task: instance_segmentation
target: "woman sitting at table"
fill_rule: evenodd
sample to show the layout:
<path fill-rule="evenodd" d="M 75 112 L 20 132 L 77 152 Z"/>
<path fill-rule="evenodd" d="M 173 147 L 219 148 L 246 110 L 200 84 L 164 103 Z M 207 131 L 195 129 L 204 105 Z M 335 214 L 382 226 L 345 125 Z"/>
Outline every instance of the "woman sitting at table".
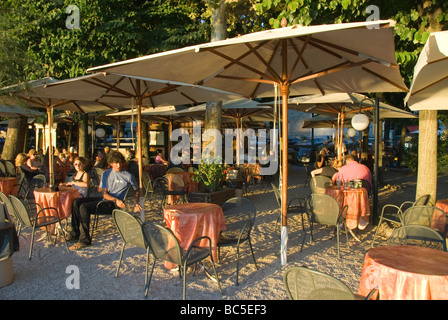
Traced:
<path fill-rule="evenodd" d="M 34 149 L 29 150 L 27 157 L 28 156 L 26 163 L 30 169 L 36 171 L 37 169 L 38 171 L 41 164 L 39 160 L 37 158 L 37 151 Z"/>
<path fill-rule="evenodd" d="M 86 197 L 88 196 L 88 192 L 90 184 L 90 174 L 85 171 L 86 165 L 86 160 L 82 157 L 76 157 L 73 164 L 76 171 L 76 173 L 74 176 L 72 181 L 64 183 L 63 185 L 67 186 L 71 186 L 76 188 L 81 196 L 85 198 Z"/>
<path fill-rule="evenodd" d="M 161 149 L 157 149 L 157 155 L 155 159 L 155 161 L 157 164 L 161 164 L 168 165 L 168 161 L 163 157 L 163 154 Z"/>
<path fill-rule="evenodd" d="M 332 163 L 332 165 L 330 166 L 325 166 L 321 168 L 311 171 L 311 175 L 313 179 L 316 175 L 320 175 L 329 177 L 331 180 L 335 174 L 337 174 L 342 165 L 342 161 L 337 159 L 335 159 Z"/>
<path fill-rule="evenodd" d="M 34 170 L 30 168 L 27 164 L 28 156 L 24 153 L 20 153 L 16 156 L 15 163 L 17 170 L 20 170 L 24 172 L 26 180 L 29 181 L 36 175 L 39 174 L 39 170 Z"/>

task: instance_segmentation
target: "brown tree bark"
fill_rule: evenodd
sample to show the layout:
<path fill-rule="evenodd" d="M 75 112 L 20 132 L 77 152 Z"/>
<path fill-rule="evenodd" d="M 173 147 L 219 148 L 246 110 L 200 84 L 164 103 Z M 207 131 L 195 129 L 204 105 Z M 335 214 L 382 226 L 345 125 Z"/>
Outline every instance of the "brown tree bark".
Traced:
<path fill-rule="evenodd" d="M 14 161 L 17 154 L 22 152 L 26 147 L 25 139 L 26 135 L 22 133 L 27 131 L 27 117 L 21 116 L 17 118 L 11 118 L 8 123 L 8 127 L 6 135 L 6 138 L 2 154 L 2 159 Z"/>

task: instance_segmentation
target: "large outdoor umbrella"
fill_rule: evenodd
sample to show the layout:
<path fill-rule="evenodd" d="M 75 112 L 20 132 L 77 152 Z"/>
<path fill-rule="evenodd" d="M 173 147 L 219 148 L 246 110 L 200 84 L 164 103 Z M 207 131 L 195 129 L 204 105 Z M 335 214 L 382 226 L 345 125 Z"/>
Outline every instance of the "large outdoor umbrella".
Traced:
<path fill-rule="evenodd" d="M 282 264 L 286 263 L 287 221 L 287 125 L 288 121 L 287 102 L 289 95 L 322 94 L 337 92 L 387 92 L 406 91 L 407 89 L 401 77 L 395 56 L 393 21 L 389 20 L 310 26 L 306 27 L 298 25 L 254 33 L 238 37 L 169 51 L 92 68 L 87 71 L 107 71 L 112 73 L 172 80 L 201 85 L 233 92 L 247 98 L 272 97 L 278 92 L 282 97 L 282 159 L 282 250 L 281 254 Z"/>
<path fill-rule="evenodd" d="M 405 104 L 407 104 L 411 110 L 448 110 L 448 31 L 437 32 L 431 33 L 419 57 L 415 67 L 413 79 L 410 90 L 405 99 Z"/>
<path fill-rule="evenodd" d="M 241 143 L 240 130 L 243 126 L 243 122 L 255 122 L 274 121 L 274 115 L 271 106 L 261 104 L 253 100 L 247 99 L 239 99 L 237 100 L 227 101 L 222 103 L 222 117 L 236 123 L 237 134 L 236 138 L 237 146 L 236 153 L 237 164 L 240 164 L 240 145 Z M 196 115 L 196 116 L 204 114 L 206 110 L 206 104 L 203 104 L 191 107 L 181 111 L 177 114 L 182 115 Z"/>
<path fill-rule="evenodd" d="M 14 85 L 2 88 L 2 101 L 13 105 L 17 103 L 16 98 L 20 99 L 30 106 L 46 109 L 49 129 L 53 127 L 53 115 L 54 109 L 60 110 L 73 111 L 80 113 L 85 113 L 94 111 L 117 110 L 121 106 L 95 101 L 87 101 L 73 97 L 69 98 L 65 97 L 60 94 L 54 94 L 51 90 L 47 90 L 47 85 L 59 82 L 59 80 L 51 77 L 48 77 L 28 82 L 24 84 Z M 53 158 L 53 148 L 49 147 L 49 184 L 52 188 L 55 183 L 54 177 Z M 49 136 L 49 146 L 53 146 L 51 133 Z"/>
<path fill-rule="evenodd" d="M 30 117 L 30 118 L 42 116 L 45 114 L 43 113 L 35 110 L 14 105 L 0 105 L 0 116 L 10 118 L 21 116 Z"/>
<path fill-rule="evenodd" d="M 139 165 L 139 189 L 143 190 L 142 172 L 143 174 L 142 161 L 142 131 L 141 126 L 142 122 L 141 111 L 142 107 L 147 106 L 155 107 L 199 103 L 205 101 L 210 97 L 217 100 L 228 99 L 235 99 L 237 95 L 213 88 L 208 89 L 203 86 L 195 86 L 183 83 L 170 81 L 164 81 L 140 77 L 132 77 L 102 72 L 61 81 L 47 85 L 45 89 L 50 95 L 67 99 L 77 99 L 85 101 L 93 101 L 97 103 L 111 103 L 130 108 L 135 107 L 137 110 L 137 157 Z M 143 201 L 144 197 L 142 195 L 140 202 L 142 209 L 141 216 L 144 220 L 144 206 Z"/>

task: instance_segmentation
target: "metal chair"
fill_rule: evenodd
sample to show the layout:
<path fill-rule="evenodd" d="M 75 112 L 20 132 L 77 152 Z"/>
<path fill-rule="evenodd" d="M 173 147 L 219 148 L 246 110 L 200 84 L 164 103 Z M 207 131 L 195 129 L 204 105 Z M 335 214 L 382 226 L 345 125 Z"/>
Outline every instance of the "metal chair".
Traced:
<path fill-rule="evenodd" d="M 417 225 L 405 225 L 394 230 L 394 231 L 388 239 L 387 241 L 387 245 L 410 245 L 417 246 L 428 247 L 440 250 L 447 251 L 446 242 L 442 236 L 435 230 L 431 228 L 425 226 Z"/>
<path fill-rule="evenodd" d="M 16 197 L 11 195 L 9 196 L 12 205 L 20 221 L 21 225 L 18 234 L 19 236 L 22 226 L 32 227 L 32 235 L 29 254 L 29 260 L 31 260 L 35 232 L 37 228 L 46 227 L 55 224 L 59 224 L 59 227 L 62 229 L 61 219 L 60 218 L 57 209 L 53 207 L 42 208 L 35 202 L 36 207 L 35 211 L 31 203 L 25 204 L 19 199 Z M 46 229 L 47 239 L 50 240 L 50 236 L 47 227 Z M 63 238 L 68 252 L 69 250 L 65 237 L 63 235 Z M 50 215 L 45 215 L 44 212 L 50 212 Z M 33 214 L 36 210 L 37 214 Z"/>
<path fill-rule="evenodd" d="M 182 168 L 178 167 L 172 167 L 170 168 L 166 171 L 167 175 L 168 173 L 179 172 L 185 172 Z"/>
<path fill-rule="evenodd" d="M 6 177 L 8 176 L 7 171 L 5 165 L 3 161 L 0 161 L 0 177 Z"/>
<path fill-rule="evenodd" d="M 310 181 L 311 193 L 314 194 L 324 194 L 325 192 L 325 188 L 331 185 L 331 178 L 330 178 L 326 176 L 318 175 L 316 176 L 311 178 Z"/>
<path fill-rule="evenodd" d="M 17 228 L 16 230 L 19 231 L 21 228 L 21 221 L 13 206 L 12 205 L 10 198 L 7 195 L 0 191 L 0 203 L 2 203 L 6 209 L 9 216 L 15 219 L 16 220 Z"/>
<path fill-rule="evenodd" d="M 394 224 L 399 226 L 403 225 L 402 220 L 402 216 L 404 211 L 405 206 L 411 206 L 409 207 L 416 206 L 427 205 L 431 198 L 431 197 L 428 193 L 427 195 L 423 195 L 418 198 L 415 202 L 407 201 L 403 202 L 400 206 L 398 206 L 391 204 L 387 204 L 383 206 L 380 218 L 372 241 L 371 247 L 374 247 L 375 240 L 379 229 L 383 220 Z"/>
<path fill-rule="evenodd" d="M 125 247 L 128 244 L 134 245 L 134 246 L 145 249 L 147 255 L 146 259 L 146 263 L 145 286 L 146 286 L 148 279 L 149 256 L 150 254 L 149 248 L 146 243 L 143 236 L 142 227 L 141 228 L 142 223 L 140 219 L 131 215 L 127 212 L 119 209 L 115 209 L 112 213 L 112 217 L 115 225 L 123 241 L 122 248 L 115 277 L 118 277 L 119 272 L 122 260 Z"/>
<path fill-rule="evenodd" d="M 212 265 L 214 272 L 216 282 L 217 281 L 219 289 L 222 295 L 222 290 L 211 252 L 211 241 L 209 237 L 202 237 L 195 239 L 187 250 L 181 248 L 177 239 L 170 229 L 161 226 L 150 221 L 147 221 L 142 224 L 142 228 L 145 241 L 152 253 L 154 260 L 147 284 L 145 290 L 145 297 L 147 297 L 155 264 L 157 260 L 168 261 L 179 266 L 179 275 L 183 281 L 183 299 L 186 300 L 186 278 L 187 266 L 194 265 L 209 257 L 211 258 Z M 195 245 L 203 239 L 208 239 L 208 247 L 199 247 Z"/>
<path fill-rule="evenodd" d="M 161 211 L 168 205 L 168 197 L 172 196 L 175 197 L 180 197 L 174 203 L 181 203 L 188 202 L 186 189 L 184 182 L 180 176 L 173 174 L 169 178 L 171 183 L 169 183 L 167 175 L 161 178 L 158 178 L 157 181 L 158 186 L 162 189 L 163 196 L 161 204 Z"/>
<path fill-rule="evenodd" d="M 251 241 L 251 232 L 255 222 L 256 216 L 256 209 L 253 203 L 249 199 L 241 197 L 235 197 L 226 201 L 222 206 L 223 213 L 226 221 L 226 230 L 222 231 L 220 235 L 220 239 L 217 246 L 218 248 L 218 258 L 220 261 L 220 249 L 224 247 L 236 246 L 237 252 L 236 281 L 236 285 L 239 285 L 238 279 L 239 273 L 240 245 L 247 241 L 249 245 L 254 263 L 257 269 L 258 269 Z"/>
<path fill-rule="evenodd" d="M 34 190 L 43 187 L 45 187 L 46 183 L 46 179 L 45 175 L 41 174 L 37 174 L 29 181 L 28 182 L 27 187 L 25 191 L 24 199 L 34 199 L 34 193 L 33 195 Z"/>
<path fill-rule="evenodd" d="M 361 299 L 370 300 L 377 291 L 376 289 L 372 290 L 367 297 L 361 297 L 353 293 L 349 287 L 340 280 L 330 275 L 303 267 L 295 266 L 287 269 L 283 276 L 283 281 L 288 297 L 292 300 L 350 300 Z"/>
<path fill-rule="evenodd" d="M 306 203 L 306 199 L 302 198 L 294 198 L 289 200 L 287 207 L 287 214 L 288 216 L 294 214 L 300 214 L 301 216 L 302 229 L 304 233 L 304 237 L 302 243 L 301 250 L 302 250 L 305 239 L 306 233 L 304 223 L 304 214 L 305 216 L 307 212 Z M 271 184 L 279 209 L 280 209 L 279 214 L 277 218 L 276 225 L 278 225 L 281 219 L 281 195 L 277 187 L 273 184 Z"/>
<path fill-rule="evenodd" d="M 113 201 L 107 200 L 103 200 L 99 202 L 98 201 L 96 208 L 95 213 L 92 213 L 93 216 L 91 228 L 91 239 L 93 239 L 94 232 L 98 225 L 99 217 L 101 215 L 110 215 L 113 211 L 114 209 L 118 209 L 115 202 Z M 124 197 L 123 202 L 127 203 L 127 199 L 131 189 L 132 189 L 132 186 L 129 186 L 126 192 Z"/>
<path fill-rule="evenodd" d="M 448 217 L 446 213 L 441 209 L 437 207 L 433 206 L 412 206 L 403 213 L 402 218 L 403 226 L 414 225 L 426 226 L 435 230 L 445 239 L 448 231 Z"/>
<path fill-rule="evenodd" d="M 347 231 L 347 227 L 345 223 L 345 218 L 348 207 L 348 205 L 344 206 L 341 210 L 337 201 L 337 200 L 330 196 L 325 194 L 311 194 L 307 202 L 307 212 L 308 218 L 310 222 L 310 237 L 313 242 L 313 224 L 316 223 L 336 227 L 337 247 L 337 254 L 340 259 L 340 247 L 339 234 L 341 225 L 344 224 L 345 230 L 347 245 L 349 248 L 348 236 Z"/>
<path fill-rule="evenodd" d="M 15 177 L 16 176 L 16 172 L 15 165 L 10 161 L 6 160 L 4 164 L 5 164 L 6 172 L 7 176 L 11 177 Z"/>
<path fill-rule="evenodd" d="M 154 193 L 154 189 L 153 184 L 149 175 L 146 171 L 143 171 L 142 175 L 143 185 L 145 189 L 145 193 L 144 200 L 145 202 L 148 194 L 149 193 L 150 195 L 150 199 L 151 199 Z"/>

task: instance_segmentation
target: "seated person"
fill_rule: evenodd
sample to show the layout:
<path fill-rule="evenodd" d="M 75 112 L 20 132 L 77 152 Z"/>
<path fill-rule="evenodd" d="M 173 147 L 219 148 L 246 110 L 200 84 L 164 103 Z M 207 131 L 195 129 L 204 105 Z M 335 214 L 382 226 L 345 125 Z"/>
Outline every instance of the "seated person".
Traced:
<path fill-rule="evenodd" d="M 346 165 L 342 166 L 339 170 L 337 174 L 333 176 L 332 180 L 334 184 L 338 180 L 344 183 L 346 183 L 349 181 L 357 179 L 362 179 L 368 181 L 371 189 L 372 185 L 372 176 L 370 171 L 367 166 L 358 163 L 352 154 L 348 154 L 346 157 Z"/>
<path fill-rule="evenodd" d="M 82 157 L 76 157 L 74 163 L 74 167 L 76 171 L 72 181 L 65 183 L 61 185 L 67 186 L 71 186 L 76 188 L 81 196 L 85 198 L 86 197 L 88 196 L 88 191 L 90 184 L 90 177 L 89 173 L 85 171 L 86 165 L 86 160 Z"/>
<path fill-rule="evenodd" d="M 322 168 L 322 167 L 326 166 L 327 160 L 327 155 L 326 150 L 324 147 L 320 152 L 316 159 L 315 165 L 316 169 Z"/>
<path fill-rule="evenodd" d="M 320 175 L 329 177 L 331 180 L 335 174 L 339 172 L 337 171 L 341 168 L 342 164 L 342 161 L 335 159 L 332 164 L 331 166 L 325 166 L 321 168 L 311 171 L 311 175 L 313 178 L 317 175 Z"/>
<path fill-rule="evenodd" d="M 26 163 L 31 170 L 39 170 L 41 164 L 37 157 L 37 152 L 35 149 L 31 149 L 28 153 L 28 158 L 26 162 Z"/>
<path fill-rule="evenodd" d="M 15 163 L 15 164 L 18 169 L 16 170 L 20 170 L 24 172 L 25 176 L 25 177 L 29 182 L 35 175 L 39 174 L 39 170 L 34 170 L 30 168 L 27 164 L 28 156 L 24 153 L 20 153 L 16 156 Z"/>
<path fill-rule="evenodd" d="M 168 165 L 168 161 L 163 157 L 163 154 L 161 149 L 157 149 L 157 155 L 155 159 L 155 161 L 157 164 L 161 164 Z"/>
<path fill-rule="evenodd" d="M 102 214 L 111 214 L 115 208 L 123 208 L 127 205 L 123 202 L 127 190 L 131 185 L 135 191 L 135 202 L 134 211 L 139 211 L 142 209 L 138 203 L 140 194 L 138 185 L 133 175 L 128 172 L 123 170 L 124 156 L 118 151 L 111 151 L 108 160 L 111 167 L 102 174 L 100 185 L 102 192 L 102 197 L 90 197 L 77 199 L 73 202 L 71 223 L 72 229 L 67 238 L 79 241 L 71 247 L 70 250 L 79 250 L 91 244 L 90 229 L 90 215 L 96 211 L 97 204 L 103 200 L 107 200 L 112 201 L 106 205 L 102 207 Z"/>

